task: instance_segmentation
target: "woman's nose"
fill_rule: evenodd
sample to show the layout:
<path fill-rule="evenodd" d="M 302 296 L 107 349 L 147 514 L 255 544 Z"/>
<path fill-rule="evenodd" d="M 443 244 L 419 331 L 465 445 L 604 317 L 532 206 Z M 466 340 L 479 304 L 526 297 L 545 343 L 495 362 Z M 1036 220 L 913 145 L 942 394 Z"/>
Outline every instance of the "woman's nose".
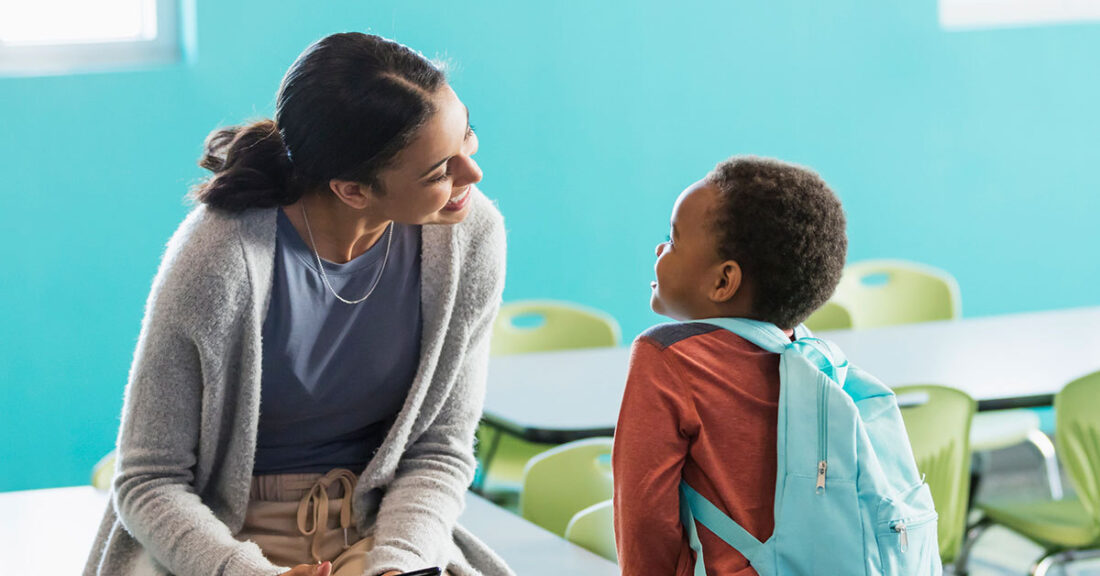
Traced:
<path fill-rule="evenodd" d="M 466 157 L 461 159 L 462 167 L 459 173 L 460 177 L 455 179 L 454 184 L 456 188 L 480 182 L 483 176 L 483 172 L 472 157 Z"/>

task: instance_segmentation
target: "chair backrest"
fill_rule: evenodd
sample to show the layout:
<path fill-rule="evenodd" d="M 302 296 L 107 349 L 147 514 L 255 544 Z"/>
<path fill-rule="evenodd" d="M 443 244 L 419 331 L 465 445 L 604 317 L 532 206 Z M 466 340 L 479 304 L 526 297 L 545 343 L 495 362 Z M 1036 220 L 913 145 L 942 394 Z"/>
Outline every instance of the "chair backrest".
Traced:
<path fill-rule="evenodd" d="M 618 323 L 609 314 L 567 302 L 551 301 L 518 301 L 503 304 L 493 327 L 491 353 L 495 355 L 518 354 L 543 351 L 618 346 L 620 339 L 620 329 Z"/>
<path fill-rule="evenodd" d="M 117 451 L 113 450 L 104 456 L 94 465 L 91 477 L 91 483 L 97 490 L 105 492 L 110 490 L 112 482 L 116 472 Z"/>
<path fill-rule="evenodd" d="M 554 448 L 535 456 L 526 465 L 520 499 L 520 510 L 522 517 L 560 536 L 564 536 L 568 524 L 577 512 L 591 505 L 611 498 L 613 493 L 610 461 L 613 439 L 608 437 L 597 437 L 571 442 Z"/>
<path fill-rule="evenodd" d="M 587 549 L 609 560 L 617 562 L 617 552 L 614 529 L 612 500 L 605 500 L 577 512 L 570 521 L 565 532 L 565 539 Z"/>
<path fill-rule="evenodd" d="M 852 320 L 850 312 L 842 305 L 833 301 L 828 301 L 808 318 L 804 322 L 805 326 L 814 332 L 834 330 L 848 329 L 852 328 Z"/>
<path fill-rule="evenodd" d="M 971 422 L 976 408 L 975 400 L 958 389 L 932 385 L 896 387 L 896 395 L 919 395 L 928 399 L 922 404 L 902 407 L 901 411 L 919 472 L 924 475 L 939 517 L 938 534 L 941 560 L 946 563 L 951 562 L 960 551 L 965 531 L 970 482 L 970 459 L 969 438 Z"/>
<path fill-rule="evenodd" d="M 1055 436 L 1059 458 L 1066 469 L 1081 503 L 1100 528 L 1100 370 L 1080 378 L 1066 385 L 1055 398 Z"/>
<path fill-rule="evenodd" d="M 955 319 L 961 316 L 961 300 L 957 282 L 949 273 L 926 265 L 898 260 L 872 260 L 850 264 L 846 267 L 833 297 L 834 301 L 844 306 L 850 314 L 853 327 L 859 329 L 930 321 Z"/>

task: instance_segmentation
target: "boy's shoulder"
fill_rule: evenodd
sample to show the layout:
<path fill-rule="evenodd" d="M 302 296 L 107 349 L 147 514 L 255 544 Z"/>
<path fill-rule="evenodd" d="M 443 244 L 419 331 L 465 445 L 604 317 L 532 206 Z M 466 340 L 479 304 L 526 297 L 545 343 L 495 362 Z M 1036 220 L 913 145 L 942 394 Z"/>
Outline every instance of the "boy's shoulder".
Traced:
<path fill-rule="evenodd" d="M 672 322 L 655 325 L 639 335 L 637 341 L 645 340 L 655 345 L 658 349 L 663 350 L 690 338 L 714 332 L 723 329 L 713 324 L 701 322 Z"/>

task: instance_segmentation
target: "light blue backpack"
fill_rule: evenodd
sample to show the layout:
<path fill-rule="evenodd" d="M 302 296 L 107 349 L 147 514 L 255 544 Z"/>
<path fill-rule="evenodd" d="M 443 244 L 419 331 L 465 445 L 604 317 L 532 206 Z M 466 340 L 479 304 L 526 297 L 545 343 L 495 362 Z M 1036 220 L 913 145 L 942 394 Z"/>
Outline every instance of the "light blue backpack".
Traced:
<path fill-rule="evenodd" d="M 781 355 L 777 446 L 778 462 L 774 509 L 775 529 L 768 541 L 760 542 L 685 482 L 681 482 L 681 519 L 696 555 L 695 576 L 707 576 L 695 521 L 699 522 L 746 557 L 760 576 L 783 575 L 940 575 L 942 571 L 937 542 L 937 517 L 928 487 L 919 476 L 893 391 L 868 374 L 848 364 L 839 348 L 813 336 L 803 325 L 796 328 L 794 343 L 775 325 L 744 319 L 721 318 L 701 320 L 733 332 L 768 351 Z"/>

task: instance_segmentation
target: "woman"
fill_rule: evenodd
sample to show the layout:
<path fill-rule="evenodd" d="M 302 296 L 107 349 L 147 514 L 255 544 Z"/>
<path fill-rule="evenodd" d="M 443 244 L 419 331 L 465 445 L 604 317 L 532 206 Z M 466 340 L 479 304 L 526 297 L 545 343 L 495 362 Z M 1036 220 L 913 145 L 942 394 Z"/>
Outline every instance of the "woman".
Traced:
<path fill-rule="evenodd" d="M 475 466 L 471 448 L 484 394 L 490 327 L 499 305 L 504 275 L 504 230 L 499 212 L 474 186 L 483 175 L 472 157 L 478 146 L 465 109 L 437 67 L 408 48 L 375 36 L 352 33 L 329 36 L 309 47 L 289 69 L 280 87 L 275 120 L 217 131 L 209 137 L 201 164 L 214 175 L 193 192 L 199 203 L 169 243 L 149 298 L 124 403 L 113 495 L 84 574 L 269 575 L 388 575 L 439 565 L 454 575 L 511 573 L 498 557 L 456 524 Z"/>

